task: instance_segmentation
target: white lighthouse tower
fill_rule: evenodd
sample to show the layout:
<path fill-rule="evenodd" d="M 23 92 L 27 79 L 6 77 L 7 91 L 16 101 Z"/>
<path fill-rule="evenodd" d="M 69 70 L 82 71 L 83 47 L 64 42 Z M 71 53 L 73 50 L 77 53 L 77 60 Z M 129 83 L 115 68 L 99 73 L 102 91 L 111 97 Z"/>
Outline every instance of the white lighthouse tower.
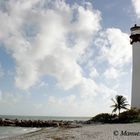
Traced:
<path fill-rule="evenodd" d="M 132 71 L 132 92 L 131 103 L 131 107 L 138 108 L 140 109 L 140 26 L 137 26 L 135 23 L 135 26 L 130 29 L 131 31 L 131 36 L 130 34 L 131 41 L 133 52 L 133 62 L 132 66 L 133 64 Z"/>

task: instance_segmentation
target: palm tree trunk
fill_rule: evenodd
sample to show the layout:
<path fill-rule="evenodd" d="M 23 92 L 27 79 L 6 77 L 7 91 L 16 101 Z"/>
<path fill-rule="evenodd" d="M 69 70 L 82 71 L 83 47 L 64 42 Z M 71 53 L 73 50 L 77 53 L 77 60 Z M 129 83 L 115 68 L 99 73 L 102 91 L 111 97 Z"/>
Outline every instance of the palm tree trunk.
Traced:
<path fill-rule="evenodd" d="M 119 112 L 118 116 L 120 119 L 120 109 L 118 110 Z"/>

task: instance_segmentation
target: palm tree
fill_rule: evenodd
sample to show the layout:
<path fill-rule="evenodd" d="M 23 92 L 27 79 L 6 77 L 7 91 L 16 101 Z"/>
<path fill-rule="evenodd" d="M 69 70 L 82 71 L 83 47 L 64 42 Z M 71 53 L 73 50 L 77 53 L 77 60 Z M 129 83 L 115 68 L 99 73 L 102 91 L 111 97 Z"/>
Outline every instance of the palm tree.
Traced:
<path fill-rule="evenodd" d="M 128 110 L 127 106 L 129 105 L 126 98 L 121 95 L 116 95 L 115 100 L 113 98 L 111 99 L 114 103 L 114 105 L 110 106 L 114 108 L 112 112 L 116 112 L 118 109 L 118 116 L 120 116 L 120 113 L 121 109 Z"/>

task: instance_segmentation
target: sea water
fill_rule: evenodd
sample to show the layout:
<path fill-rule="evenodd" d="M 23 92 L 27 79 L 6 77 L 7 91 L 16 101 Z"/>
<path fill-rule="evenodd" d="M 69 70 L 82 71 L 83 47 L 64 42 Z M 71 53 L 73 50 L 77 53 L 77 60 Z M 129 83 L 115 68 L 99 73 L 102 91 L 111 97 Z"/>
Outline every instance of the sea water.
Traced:
<path fill-rule="evenodd" d="M 70 117 L 56 116 L 24 116 L 10 115 L 0 115 L 0 118 L 14 119 L 23 120 L 56 120 L 71 121 L 77 120 L 82 121 L 88 120 L 91 118 L 89 117 Z"/>
<path fill-rule="evenodd" d="M 1 127 L 0 128 L 0 139 L 10 137 L 19 135 L 24 134 L 31 132 L 33 132 L 38 130 L 41 128 L 30 128 L 16 127 L 11 127 L 3 126 Z"/>
<path fill-rule="evenodd" d="M 23 120 L 61 120 L 68 121 L 72 121 L 76 120 L 81 121 L 89 120 L 91 118 L 89 117 L 56 117 L 52 116 L 54 117 L 46 116 L 23 116 L 7 115 L 0 115 L 0 118 L 14 119 Z M 1 127 L 0 128 L 0 139 L 8 137 L 15 136 L 31 132 L 39 130 L 41 128 L 33 128 L 17 127 L 11 127 L 3 126 Z"/>

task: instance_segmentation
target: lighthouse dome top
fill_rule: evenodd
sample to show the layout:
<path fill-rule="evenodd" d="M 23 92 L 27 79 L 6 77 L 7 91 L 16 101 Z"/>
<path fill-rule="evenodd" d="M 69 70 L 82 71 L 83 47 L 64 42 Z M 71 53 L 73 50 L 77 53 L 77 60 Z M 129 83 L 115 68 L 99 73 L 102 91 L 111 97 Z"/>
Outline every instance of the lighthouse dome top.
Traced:
<path fill-rule="evenodd" d="M 133 44 L 135 42 L 140 42 L 140 26 L 137 26 L 135 23 L 134 27 L 131 27 L 130 29 L 131 31 L 130 40 L 131 38 L 130 43 Z"/>
<path fill-rule="evenodd" d="M 137 26 L 135 23 L 134 27 L 131 27 L 130 31 L 131 29 L 131 35 L 140 34 L 140 26 Z"/>

